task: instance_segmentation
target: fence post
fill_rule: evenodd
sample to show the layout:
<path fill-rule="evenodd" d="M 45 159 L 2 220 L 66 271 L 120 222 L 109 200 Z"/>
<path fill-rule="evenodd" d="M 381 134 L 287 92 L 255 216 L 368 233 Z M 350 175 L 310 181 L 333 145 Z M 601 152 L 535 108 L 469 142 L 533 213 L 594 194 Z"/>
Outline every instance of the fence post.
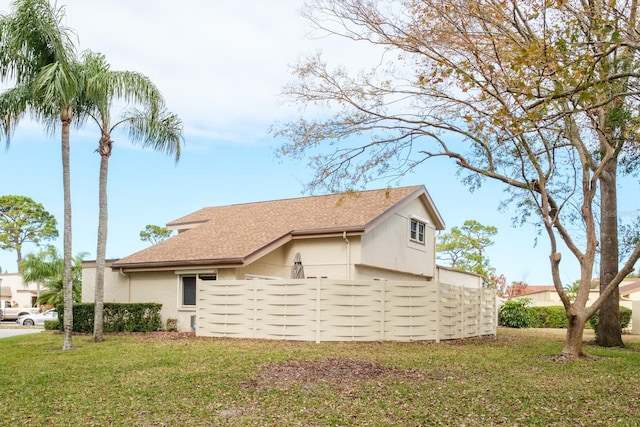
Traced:
<path fill-rule="evenodd" d="M 386 319 L 386 296 L 387 280 L 385 279 L 380 281 L 381 283 L 380 300 L 381 298 L 380 307 L 380 341 L 384 341 L 385 337 Z"/>
<path fill-rule="evenodd" d="M 459 289 L 460 307 L 460 314 L 461 318 L 460 327 L 460 334 L 459 336 L 462 340 L 465 336 L 465 297 L 464 286 L 459 286 L 458 289 Z"/>
<path fill-rule="evenodd" d="M 476 298 L 476 313 L 477 313 L 475 336 L 479 336 L 481 330 L 482 324 L 482 310 L 484 298 L 484 288 L 480 288 L 479 290 L 478 288 L 478 298 Z"/>
<path fill-rule="evenodd" d="M 322 278 L 317 276 L 316 281 L 315 304 L 316 317 L 315 334 L 315 340 L 318 345 L 321 341 L 321 331 L 322 309 L 321 296 Z"/>
<path fill-rule="evenodd" d="M 441 283 L 439 280 L 436 280 L 436 343 L 440 343 L 440 329 L 441 309 L 441 297 L 440 293 Z"/>
<path fill-rule="evenodd" d="M 258 322 L 257 318 L 258 306 L 258 295 L 257 297 L 258 292 L 257 288 L 259 280 L 252 280 L 252 285 L 253 290 L 252 294 L 253 298 L 252 304 L 253 308 L 253 314 L 252 337 L 256 338 L 258 334 L 257 329 Z"/>

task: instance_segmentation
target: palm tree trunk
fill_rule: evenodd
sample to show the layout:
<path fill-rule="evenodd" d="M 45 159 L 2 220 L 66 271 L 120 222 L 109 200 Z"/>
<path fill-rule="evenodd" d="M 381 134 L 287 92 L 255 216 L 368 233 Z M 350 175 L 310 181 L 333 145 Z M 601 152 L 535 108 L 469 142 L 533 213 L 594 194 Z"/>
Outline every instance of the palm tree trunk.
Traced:
<path fill-rule="evenodd" d="M 619 259 L 618 255 L 617 196 L 616 191 L 617 160 L 614 156 L 605 166 L 600 183 L 601 210 L 600 221 L 600 291 L 602 292 L 618 272 Z M 610 347 L 623 347 L 619 316 L 619 290 L 617 287 L 600 307 L 598 325 L 598 333 L 596 337 L 596 342 L 599 346 Z"/>
<path fill-rule="evenodd" d="M 72 115 L 71 105 L 68 105 L 62 109 L 61 114 L 62 129 L 61 136 L 62 142 L 61 146 L 62 150 L 63 184 L 64 204 L 64 226 L 63 249 L 63 279 L 64 301 L 64 338 L 62 350 L 69 350 L 73 349 L 72 335 L 73 321 L 72 273 L 72 230 L 71 221 L 72 217 L 71 200 L 70 171 L 70 150 L 69 131 Z"/>
<path fill-rule="evenodd" d="M 95 297 L 94 326 L 94 342 L 103 342 L 103 332 L 104 284 L 104 279 L 108 225 L 107 180 L 108 182 L 108 164 L 111 151 L 111 142 L 109 138 L 102 137 L 100 143 L 99 152 L 101 156 L 99 179 L 99 215 L 96 258 Z"/>

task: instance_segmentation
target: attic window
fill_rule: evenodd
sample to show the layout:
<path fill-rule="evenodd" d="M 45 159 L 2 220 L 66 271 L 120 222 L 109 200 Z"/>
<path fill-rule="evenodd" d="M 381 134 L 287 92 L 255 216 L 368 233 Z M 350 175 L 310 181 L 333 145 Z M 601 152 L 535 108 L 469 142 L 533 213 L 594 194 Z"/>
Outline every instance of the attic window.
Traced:
<path fill-rule="evenodd" d="M 426 226 L 425 222 L 419 220 L 412 217 L 410 224 L 410 240 L 416 242 L 423 244 L 425 243 L 425 232 Z"/>

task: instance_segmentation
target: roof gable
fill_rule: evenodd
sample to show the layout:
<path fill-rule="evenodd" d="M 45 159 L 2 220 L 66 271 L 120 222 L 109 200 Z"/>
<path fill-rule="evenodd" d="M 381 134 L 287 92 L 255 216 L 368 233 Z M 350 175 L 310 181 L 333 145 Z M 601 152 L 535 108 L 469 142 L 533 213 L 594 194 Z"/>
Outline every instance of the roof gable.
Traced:
<path fill-rule="evenodd" d="M 226 264 L 242 264 L 252 255 L 272 245 L 279 246 L 292 238 L 292 236 L 349 232 L 365 232 L 397 208 L 418 198 L 423 202 L 433 218 L 437 229 L 444 229 L 444 223 L 424 187 L 416 186 L 297 198 L 205 208 L 170 222 L 166 227 L 183 231 L 176 236 L 115 262 L 112 267 L 143 267 L 181 265 Z"/>

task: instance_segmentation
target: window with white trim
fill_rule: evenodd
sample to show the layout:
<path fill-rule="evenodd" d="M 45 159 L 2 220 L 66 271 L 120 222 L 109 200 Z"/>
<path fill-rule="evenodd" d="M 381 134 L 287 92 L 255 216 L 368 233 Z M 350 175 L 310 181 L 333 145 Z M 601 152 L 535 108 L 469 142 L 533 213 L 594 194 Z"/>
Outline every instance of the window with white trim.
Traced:
<path fill-rule="evenodd" d="M 196 306 L 196 275 L 192 276 L 181 276 L 181 306 Z"/>
<path fill-rule="evenodd" d="M 419 220 L 411 217 L 410 224 L 410 240 L 416 242 L 423 244 L 425 243 L 425 234 L 426 226 L 425 222 Z"/>

